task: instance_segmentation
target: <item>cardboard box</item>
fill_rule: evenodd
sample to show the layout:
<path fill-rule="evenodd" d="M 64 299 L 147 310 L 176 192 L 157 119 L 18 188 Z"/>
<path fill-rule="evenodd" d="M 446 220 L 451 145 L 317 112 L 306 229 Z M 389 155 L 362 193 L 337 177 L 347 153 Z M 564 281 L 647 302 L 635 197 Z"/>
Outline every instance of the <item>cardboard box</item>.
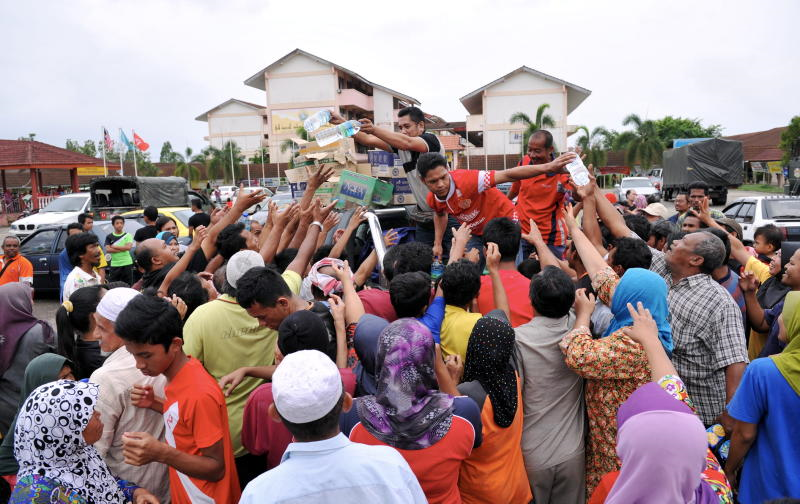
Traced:
<path fill-rule="evenodd" d="M 321 185 L 314 194 L 314 198 L 319 198 L 323 205 L 329 204 L 334 198 L 338 184 L 338 181 L 329 181 Z M 290 183 L 293 199 L 294 197 L 298 202 L 304 194 L 307 186 L 307 182 L 298 182 L 296 183 Z"/>
<path fill-rule="evenodd" d="M 395 166 L 395 160 L 399 160 L 399 156 L 393 153 L 381 150 L 371 150 L 367 152 L 368 158 L 368 162 L 373 166 Z"/>
<path fill-rule="evenodd" d="M 350 202 L 350 206 L 357 205 L 369 206 L 380 205 L 386 205 L 391 203 L 393 187 L 390 183 L 359 173 L 346 170 L 342 172 L 335 196 L 339 201 L 336 208 L 345 208 Z"/>
<path fill-rule="evenodd" d="M 372 176 L 372 166 L 368 163 L 358 163 L 356 166 L 356 172 L 361 174 L 368 175 Z"/>
<path fill-rule="evenodd" d="M 401 193 L 399 194 L 393 194 L 392 199 L 392 205 L 416 205 L 416 199 L 412 193 Z"/>

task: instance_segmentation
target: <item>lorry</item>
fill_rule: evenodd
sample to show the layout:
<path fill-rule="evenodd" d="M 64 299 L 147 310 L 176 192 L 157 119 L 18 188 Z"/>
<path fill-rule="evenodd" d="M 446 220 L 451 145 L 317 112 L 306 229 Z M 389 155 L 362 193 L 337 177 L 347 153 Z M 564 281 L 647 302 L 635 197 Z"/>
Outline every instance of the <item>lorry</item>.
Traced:
<path fill-rule="evenodd" d="M 149 206 L 162 207 L 189 207 L 191 199 L 198 198 L 203 202 L 204 210 L 208 210 L 205 206 L 211 206 L 210 200 L 202 194 L 189 190 L 186 179 L 179 177 L 148 177 L 126 176 L 95 177 L 90 184 L 91 206 L 98 219 L 107 219 L 112 215 Z"/>
<path fill-rule="evenodd" d="M 744 164 L 742 146 L 740 141 L 714 138 L 663 151 L 663 180 L 662 191 L 665 200 L 671 200 L 679 193 L 688 191 L 688 187 L 692 182 L 701 181 L 709 185 L 709 196 L 712 205 L 726 205 L 728 190 L 740 186 L 744 178 Z"/>

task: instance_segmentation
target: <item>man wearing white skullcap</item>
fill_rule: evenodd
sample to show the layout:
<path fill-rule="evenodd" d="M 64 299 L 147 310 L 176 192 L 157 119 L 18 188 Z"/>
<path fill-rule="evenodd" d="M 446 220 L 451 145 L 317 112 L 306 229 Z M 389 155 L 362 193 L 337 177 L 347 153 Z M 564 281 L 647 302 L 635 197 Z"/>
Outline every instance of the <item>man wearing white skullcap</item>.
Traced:
<path fill-rule="evenodd" d="M 343 390 L 340 372 L 330 357 L 316 350 L 302 350 L 286 355 L 272 376 L 274 402 L 268 411 L 275 421 L 282 421 L 295 438 L 284 454 L 280 465 L 259 476 L 246 486 L 239 504 L 286 502 L 340 503 L 345 502 L 417 503 L 427 503 L 426 498 L 416 478 L 404 458 L 395 450 L 386 446 L 371 446 L 352 442 L 339 431 L 340 414 L 352 407 L 352 397 Z"/>
<path fill-rule="evenodd" d="M 137 369 L 135 359 L 126 349 L 123 340 L 115 333 L 114 324 L 118 315 L 139 292 L 130 288 L 113 288 L 105 294 L 98 305 L 94 315 L 96 324 L 95 335 L 100 337 L 100 349 L 108 355 L 103 365 L 91 375 L 90 382 L 99 385 L 99 400 L 96 407 L 103 423 L 102 437 L 94 445 L 100 455 L 104 458 L 112 473 L 121 478 L 132 481 L 156 495 L 162 503 L 169 502 L 169 482 L 167 466 L 157 463 L 137 467 L 124 462 L 122 436 L 126 432 L 147 432 L 163 440 L 164 424 L 162 415 L 153 409 L 136 407 L 130 398 L 145 390 L 152 390 L 156 397 L 164 397 L 165 376 L 146 377 Z"/>

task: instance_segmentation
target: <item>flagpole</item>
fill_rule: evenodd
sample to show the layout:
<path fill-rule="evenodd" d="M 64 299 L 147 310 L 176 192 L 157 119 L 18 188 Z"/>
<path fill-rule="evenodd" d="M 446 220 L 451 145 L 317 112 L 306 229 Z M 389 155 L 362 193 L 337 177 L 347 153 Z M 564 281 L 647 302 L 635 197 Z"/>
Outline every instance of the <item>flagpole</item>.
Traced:
<path fill-rule="evenodd" d="M 124 177 L 124 168 L 123 164 L 127 151 L 127 146 L 122 142 L 122 138 L 120 135 L 120 146 L 123 147 L 124 145 L 125 152 L 120 152 L 120 175 Z M 122 133 L 121 127 L 120 129 L 120 133 Z"/>
<path fill-rule="evenodd" d="M 105 146 L 105 130 L 104 126 L 102 127 L 103 131 L 101 142 L 102 154 L 103 160 L 104 172 L 105 176 L 108 176 L 108 172 L 106 159 Z"/>
<path fill-rule="evenodd" d="M 133 152 L 134 164 L 135 176 L 138 177 L 138 172 L 136 156 L 136 152 L 137 148 L 134 142 Z M 136 131 L 132 130 L 133 137 L 135 140 L 135 132 Z"/>

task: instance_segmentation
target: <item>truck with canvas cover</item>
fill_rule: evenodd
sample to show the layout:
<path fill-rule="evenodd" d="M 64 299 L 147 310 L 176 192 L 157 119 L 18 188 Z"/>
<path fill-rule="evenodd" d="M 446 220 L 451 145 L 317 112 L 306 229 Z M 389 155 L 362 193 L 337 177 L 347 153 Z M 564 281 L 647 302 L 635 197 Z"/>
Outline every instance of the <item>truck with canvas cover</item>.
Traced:
<path fill-rule="evenodd" d="M 705 182 L 709 187 L 709 195 L 712 205 L 726 205 L 728 188 L 735 188 L 743 184 L 744 168 L 742 145 L 739 141 L 715 138 L 663 151 L 663 182 L 662 191 L 666 200 L 670 200 L 681 192 L 687 192 L 690 184 L 697 181 Z"/>
<path fill-rule="evenodd" d="M 112 215 L 149 206 L 162 207 L 183 207 L 189 205 L 189 195 L 186 179 L 179 177 L 147 177 L 111 176 L 95 178 L 90 184 L 91 203 L 94 211 L 102 219 L 110 218 Z"/>

